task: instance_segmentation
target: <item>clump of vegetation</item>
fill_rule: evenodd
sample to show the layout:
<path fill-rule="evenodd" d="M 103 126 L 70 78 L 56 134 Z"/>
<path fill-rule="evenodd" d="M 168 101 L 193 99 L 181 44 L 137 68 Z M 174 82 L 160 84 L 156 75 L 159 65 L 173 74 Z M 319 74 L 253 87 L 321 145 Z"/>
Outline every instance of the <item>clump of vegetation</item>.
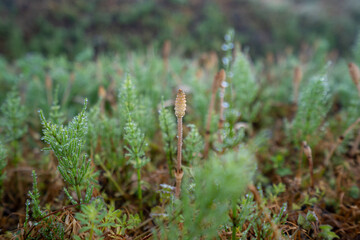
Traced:
<path fill-rule="evenodd" d="M 21 104 L 21 99 L 17 92 L 14 90 L 7 95 L 5 102 L 1 106 L 1 121 L 0 125 L 2 129 L 3 139 L 4 143 L 9 143 L 12 151 L 12 156 L 13 163 L 17 163 L 20 159 L 20 146 L 19 141 L 24 134 L 26 133 L 27 129 L 26 122 L 27 114 L 25 108 L 25 106 Z"/>
<path fill-rule="evenodd" d="M 168 163 L 169 173 L 171 177 L 172 174 L 173 166 L 173 162 L 175 162 L 176 144 L 175 140 L 176 132 L 176 125 L 175 120 L 173 116 L 168 109 L 164 107 L 164 106 L 162 101 L 162 106 L 160 111 L 159 112 L 159 120 L 160 128 L 162 133 L 162 137 L 164 144 L 164 148 L 166 155 Z"/>
<path fill-rule="evenodd" d="M 235 31 L 229 31 L 224 40 L 222 62 L 218 64 L 216 53 L 206 53 L 199 58 L 185 59 L 170 52 L 168 42 L 163 56 L 150 49 L 146 54 L 132 53 L 116 56 L 99 55 L 95 61 L 93 50 L 85 52 L 71 62 L 64 57 L 48 58 L 37 55 L 29 55 L 12 63 L 0 60 L 1 102 L 0 188 L 2 192 L 0 208 L 1 235 L 10 239 L 200 239 L 355 239 L 359 231 L 359 175 L 360 117 L 357 87 L 360 75 L 356 60 L 350 64 L 328 53 L 328 45 L 325 40 L 296 54 L 289 50 L 250 60 L 251 51 L 237 43 Z M 328 56 L 332 57 L 333 67 L 324 69 Z M 305 158 L 309 171 L 304 175 Z M 40 118 L 35 112 L 40 107 Z M 7 95 L 8 89 L 16 89 Z"/>
<path fill-rule="evenodd" d="M 259 110 L 260 105 L 257 103 L 255 103 L 259 88 L 258 84 L 256 81 L 254 73 L 247 56 L 241 52 L 236 52 L 236 58 L 233 63 L 231 71 L 232 71 L 233 77 L 231 81 L 232 87 L 231 91 L 233 91 L 231 100 L 230 98 L 228 102 L 233 103 L 233 108 L 240 110 L 241 117 L 246 121 L 252 122 L 256 116 Z"/>
<path fill-rule="evenodd" d="M 183 151 L 183 155 L 186 162 L 191 166 L 192 166 L 199 163 L 201 155 L 201 151 L 203 148 L 203 142 L 202 137 L 199 132 L 196 126 L 192 124 L 188 124 L 187 127 L 191 128 L 189 132 L 183 141 L 185 148 Z"/>
<path fill-rule="evenodd" d="M 90 165 L 90 159 L 87 159 L 87 155 L 83 152 L 87 131 L 87 113 L 86 115 L 87 100 L 85 100 L 84 106 L 80 114 L 73 119 L 67 126 L 60 125 L 47 121 L 42 111 L 39 111 L 44 135 L 43 139 L 49 146 L 48 150 L 52 150 L 58 159 L 58 170 L 63 178 L 76 192 L 78 203 L 89 202 L 94 188 L 93 176 L 92 169 Z M 64 189 L 65 193 L 73 203 L 76 203 L 65 187 Z M 85 196 L 83 197 L 81 192 L 82 188 L 86 190 Z"/>
<path fill-rule="evenodd" d="M 125 155 L 129 157 L 129 163 L 136 169 L 137 177 L 137 192 L 140 203 L 140 209 L 142 209 L 142 193 L 141 170 L 143 166 L 151 160 L 145 156 L 145 150 L 146 144 L 144 135 L 138 127 L 131 119 L 130 116 L 128 122 L 125 127 L 125 133 L 124 138 L 128 146 L 124 146 L 128 152 L 128 153 Z"/>
<path fill-rule="evenodd" d="M 321 124 L 323 124 L 330 107 L 329 101 L 330 97 L 329 92 L 329 88 L 326 76 L 317 76 L 310 80 L 307 86 L 302 90 L 300 94 L 300 98 L 296 115 L 291 124 L 291 129 L 289 134 L 294 142 L 298 144 L 303 140 L 314 143 L 316 142 L 320 129 Z"/>
<path fill-rule="evenodd" d="M 229 223 L 229 217 L 223 212 L 229 212 L 231 208 L 230 201 L 238 198 L 243 192 L 254 174 L 255 166 L 254 158 L 248 150 L 243 148 L 236 151 L 227 153 L 220 159 L 214 157 L 209 159 L 204 163 L 194 169 L 194 178 L 192 181 L 188 178 L 183 185 L 182 194 L 179 200 L 173 203 L 174 205 L 168 208 L 168 215 L 171 222 L 167 225 L 162 225 L 160 233 L 160 239 L 164 239 L 167 236 L 194 238 L 202 237 L 209 238 L 217 237 L 219 229 L 226 229 L 226 226 L 231 226 Z M 181 223 L 181 228 L 178 227 Z"/>
<path fill-rule="evenodd" d="M 97 198 L 87 205 L 82 205 L 81 212 L 75 214 L 76 219 L 81 223 L 82 227 L 78 233 L 83 233 L 87 232 L 88 234 L 85 235 L 85 239 L 98 239 L 104 236 L 111 238 L 116 238 L 116 236 L 124 234 L 126 230 L 130 230 L 138 226 L 140 222 L 139 216 L 135 215 L 131 215 L 127 216 L 121 212 L 118 208 L 116 211 L 112 205 L 108 210 L 106 204 L 102 199 Z M 75 239 L 83 239 L 83 237 L 75 236 Z"/>

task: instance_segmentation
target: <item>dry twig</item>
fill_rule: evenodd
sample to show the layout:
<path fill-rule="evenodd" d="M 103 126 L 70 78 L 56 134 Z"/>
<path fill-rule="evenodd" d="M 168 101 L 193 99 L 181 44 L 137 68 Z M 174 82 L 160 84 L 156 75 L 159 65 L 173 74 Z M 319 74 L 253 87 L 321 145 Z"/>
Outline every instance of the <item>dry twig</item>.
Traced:
<path fill-rule="evenodd" d="M 303 73 L 301 68 L 299 67 L 301 66 L 297 66 L 294 70 L 293 77 L 293 91 L 294 103 L 297 104 L 298 102 L 298 96 L 300 83 L 303 77 Z"/>
<path fill-rule="evenodd" d="M 170 40 L 166 40 L 164 43 L 162 50 L 162 53 L 164 68 L 166 74 L 168 72 L 169 58 L 170 53 L 171 49 L 171 42 Z"/>
<path fill-rule="evenodd" d="M 212 113 L 214 110 L 215 105 L 216 93 L 221 84 L 223 80 L 221 79 L 225 79 L 225 72 L 223 69 L 215 75 L 213 81 L 212 88 L 212 92 L 209 106 L 207 120 L 206 126 L 205 141 L 204 153 L 203 155 L 205 160 L 207 158 L 209 150 L 210 144 L 210 131 L 211 123 Z"/>

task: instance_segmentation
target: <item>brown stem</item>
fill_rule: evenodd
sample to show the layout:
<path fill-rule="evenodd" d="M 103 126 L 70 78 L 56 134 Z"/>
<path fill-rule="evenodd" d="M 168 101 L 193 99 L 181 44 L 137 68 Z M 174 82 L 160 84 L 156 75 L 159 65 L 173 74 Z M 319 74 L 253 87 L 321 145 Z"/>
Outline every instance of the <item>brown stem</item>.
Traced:
<path fill-rule="evenodd" d="M 357 65 L 353 63 L 349 63 L 348 66 L 350 75 L 353 81 L 357 88 L 359 96 L 360 96 L 360 71 Z"/>
<path fill-rule="evenodd" d="M 49 105 L 51 105 L 53 100 L 51 99 L 53 99 L 52 94 L 52 84 L 53 82 L 51 77 L 50 74 L 46 74 L 45 81 L 45 83 L 47 91 L 47 97 Z"/>
<path fill-rule="evenodd" d="M 225 85 L 224 83 L 226 78 L 226 74 L 224 70 L 222 68 L 218 74 L 218 86 L 220 89 L 220 105 L 219 112 L 220 116 L 218 126 L 218 140 L 221 144 L 222 143 L 221 132 L 222 127 L 225 120 L 224 115 L 224 103 L 225 89 Z"/>
<path fill-rule="evenodd" d="M 183 176 L 182 167 L 181 169 L 182 151 L 182 134 L 183 130 L 182 125 L 182 118 L 184 117 L 186 109 L 186 96 L 184 92 L 180 89 L 179 88 L 175 102 L 175 114 L 177 118 L 178 126 L 178 135 L 177 156 L 177 165 L 175 173 L 176 181 L 176 192 L 175 194 L 178 199 L 180 195 L 181 185 L 181 181 Z"/>
<path fill-rule="evenodd" d="M 107 93 L 104 87 L 101 85 L 100 87 L 99 85 L 98 91 L 98 95 L 100 99 L 100 113 L 103 115 L 105 111 L 105 101 Z"/>
<path fill-rule="evenodd" d="M 171 49 L 171 44 L 170 40 L 166 40 L 164 43 L 162 51 L 163 62 L 164 66 L 164 72 L 165 74 L 168 73 L 169 57 Z"/>
<path fill-rule="evenodd" d="M 218 74 L 217 73 L 214 77 L 212 88 L 212 92 L 209 106 L 207 120 L 206 126 L 205 141 L 204 153 L 203 155 L 204 159 L 206 159 L 208 155 L 210 144 L 210 131 L 211 123 L 212 113 L 214 109 L 215 102 L 218 83 L 216 82 L 218 82 L 217 78 Z"/>
<path fill-rule="evenodd" d="M 178 135 L 177 154 L 177 165 L 175 173 L 176 183 L 176 190 L 175 194 L 176 198 L 178 198 L 180 197 L 181 185 L 183 174 L 182 167 L 182 134 L 183 130 L 182 125 L 182 117 L 178 117 L 177 119 L 178 127 Z"/>
<path fill-rule="evenodd" d="M 304 153 L 307 158 L 309 163 L 309 167 L 311 182 L 311 187 L 314 187 L 314 183 L 313 170 L 313 161 L 312 154 L 310 146 L 309 147 L 306 141 L 303 141 L 303 149 Z"/>
<path fill-rule="evenodd" d="M 211 98 L 209 106 L 207 119 L 206 128 L 205 140 L 204 155 L 203 155 L 205 160 L 206 159 L 208 155 L 210 144 L 210 131 L 212 114 L 215 105 L 216 93 L 219 87 L 221 87 L 222 91 L 220 95 L 220 120 L 219 125 L 220 129 L 222 127 L 223 117 L 223 112 L 224 92 L 224 86 L 222 86 L 222 82 L 224 81 L 226 77 L 226 73 L 222 68 L 214 77 L 214 78 L 212 86 L 212 91 Z M 219 133 L 219 141 L 221 141 L 221 137 Z M 221 126 L 220 124 L 221 121 Z"/>
<path fill-rule="evenodd" d="M 182 118 L 178 117 L 180 118 L 177 118 L 178 128 L 178 136 L 177 153 L 177 169 L 178 171 L 181 170 L 182 152 L 182 129 Z"/>
<path fill-rule="evenodd" d="M 293 91 L 294 103 L 297 104 L 298 100 L 298 96 L 300 83 L 302 79 L 303 75 L 301 68 L 298 66 L 294 69 L 293 78 Z"/>
<path fill-rule="evenodd" d="M 218 128 L 218 140 L 221 144 L 222 143 L 221 132 L 222 127 L 223 129 L 223 124 L 225 120 L 224 115 L 224 99 L 225 91 L 225 87 L 221 85 L 220 92 L 220 110 L 219 115 L 220 113 Z"/>
<path fill-rule="evenodd" d="M 179 172 L 178 169 L 176 169 L 175 174 L 176 183 L 175 196 L 176 198 L 180 198 L 181 189 L 181 185 L 183 176 L 184 173 L 182 169 L 181 168 Z"/>

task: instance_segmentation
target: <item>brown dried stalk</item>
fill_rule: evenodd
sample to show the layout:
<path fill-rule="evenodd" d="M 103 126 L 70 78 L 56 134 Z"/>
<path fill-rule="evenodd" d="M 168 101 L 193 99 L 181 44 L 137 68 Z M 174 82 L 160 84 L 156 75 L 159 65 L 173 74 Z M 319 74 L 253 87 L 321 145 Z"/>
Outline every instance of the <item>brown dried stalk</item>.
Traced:
<path fill-rule="evenodd" d="M 204 66 L 207 72 L 209 72 L 215 68 L 218 64 L 218 58 L 216 52 L 210 52 L 208 55 L 206 60 Z"/>
<path fill-rule="evenodd" d="M 223 126 L 224 120 L 225 122 L 224 113 L 224 105 L 225 87 L 226 87 L 224 83 L 226 78 L 226 74 L 223 68 L 219 73 L 218 84 L 220 88 L 220 108 L 219 106 L 220 112 L 220 116 L 218 126 L 218 140 L 221 144 L 222 143 L 221 132 L 220 132 Z"/>
<path fill-rule="evenodd" d="M 309 164 L 310 177 L 311 181 L 311 187 L 314 187 L 314 183 L 313 170 L 313 163 L 312 152 L 310 147 L 305 140 L 304 142 L 303 140 L 303 151 L 305 155 L 308 160 Z"/>
<path fill-rule="evenodd" d="M 98 94 L 100 101 L 100 113 L 103 114 L 104 114 L 105 110 L 105 101 L 107 94 L 107 93 L 104 87 L 102 85 L 100 86 L 99 86 L 98 90 Z"/>
<path fill-rule="evenodd" d="M 293 89 L 294 103 L 297 104 L 298 100 L 298 96 L 300 83 L 303 77 L 303 73 L 301 68 L 299 67 L 301 66 L 297 66 L 294 70 L 293 77 Z"/>
<path fill-rule="evenodd" d="M 209 144 L 210 134 L 210 130 L 212 114 L 215 105 L 216 93 L 219 87 L 220 77 L 222 70 L 216 74 L 215 74 L 212 86 L 212 92 L 209 106 L 207 120 L 206 127 L 205 140 L 204 155 L 203 153 L 204 159 L 207 158 L 209 150 L 210 142 Z M 222 73 L 225 74 L 225 73 L 226 72 Z"/>
<path fill-rule="evenodd" d="M 175 114 L 177 118 L 178 128 L 178 135 L 177 156 L 177 166 L 175 171 L 176 185 L 175 195 L 177 199 L 178 198 L 180 197 L 181 185 L 182 178 L 184 173 L 183 172 L 181 165 L 182 157 L 182 135 L 183 131 L 182 122 L 182 118 L 184 117 L 186 109 L 186 96 L 184 92 L 180 89 L 179 88 L 175 102 Z"/>
<path fill-rule="evenodd" d="M 170 40 L 166 40 L 164 43 L 162 51 L 162 55 L 163 59 L 164 67 L 165 72 L 168 72 L 168 61 L 171 49 L 171 42 Z"/>
<path fill-rule="evenodd" d="M 353 81 L 357 88 L 359 96 L 360 96 L 360 71 L 357 65 L 353 63 L 349 63 L 348 66 L 350 75 Z"/>
<path fill-rule="evenodd" d="M 51 77 L 50 74 L 46 74 L 45 80 L 45 84 L 47 92 L 47 96 L 49 105 L 53 104 L 52 103 L 52 88 L 53 82 Z"/>
<path fill-rule="evenodd" d="M 353 81 L 357 88 L 359 96 L 360 98 L 360 71 L 357 65 L 353 63 L 349 63 L 348 65 L 350 74 Z M 351 155 L 355 155 L 357 150 L 360 143 L 360 131 L 359 131 L 354 143 L 350 152 Z"/>

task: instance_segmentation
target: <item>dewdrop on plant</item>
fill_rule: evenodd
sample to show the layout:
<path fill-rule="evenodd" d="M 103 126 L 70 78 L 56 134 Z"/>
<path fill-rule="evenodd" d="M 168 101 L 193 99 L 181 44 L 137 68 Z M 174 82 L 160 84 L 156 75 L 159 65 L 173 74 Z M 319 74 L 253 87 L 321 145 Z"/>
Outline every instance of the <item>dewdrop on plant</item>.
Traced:
<path fill-rule="evenodd" d="M 179 88 L 175 102 L 175 114 L 177 118 L 181 118 L 184 117 L 186 109 L 186 96 L 184 92 L 180 89 Z"/>

